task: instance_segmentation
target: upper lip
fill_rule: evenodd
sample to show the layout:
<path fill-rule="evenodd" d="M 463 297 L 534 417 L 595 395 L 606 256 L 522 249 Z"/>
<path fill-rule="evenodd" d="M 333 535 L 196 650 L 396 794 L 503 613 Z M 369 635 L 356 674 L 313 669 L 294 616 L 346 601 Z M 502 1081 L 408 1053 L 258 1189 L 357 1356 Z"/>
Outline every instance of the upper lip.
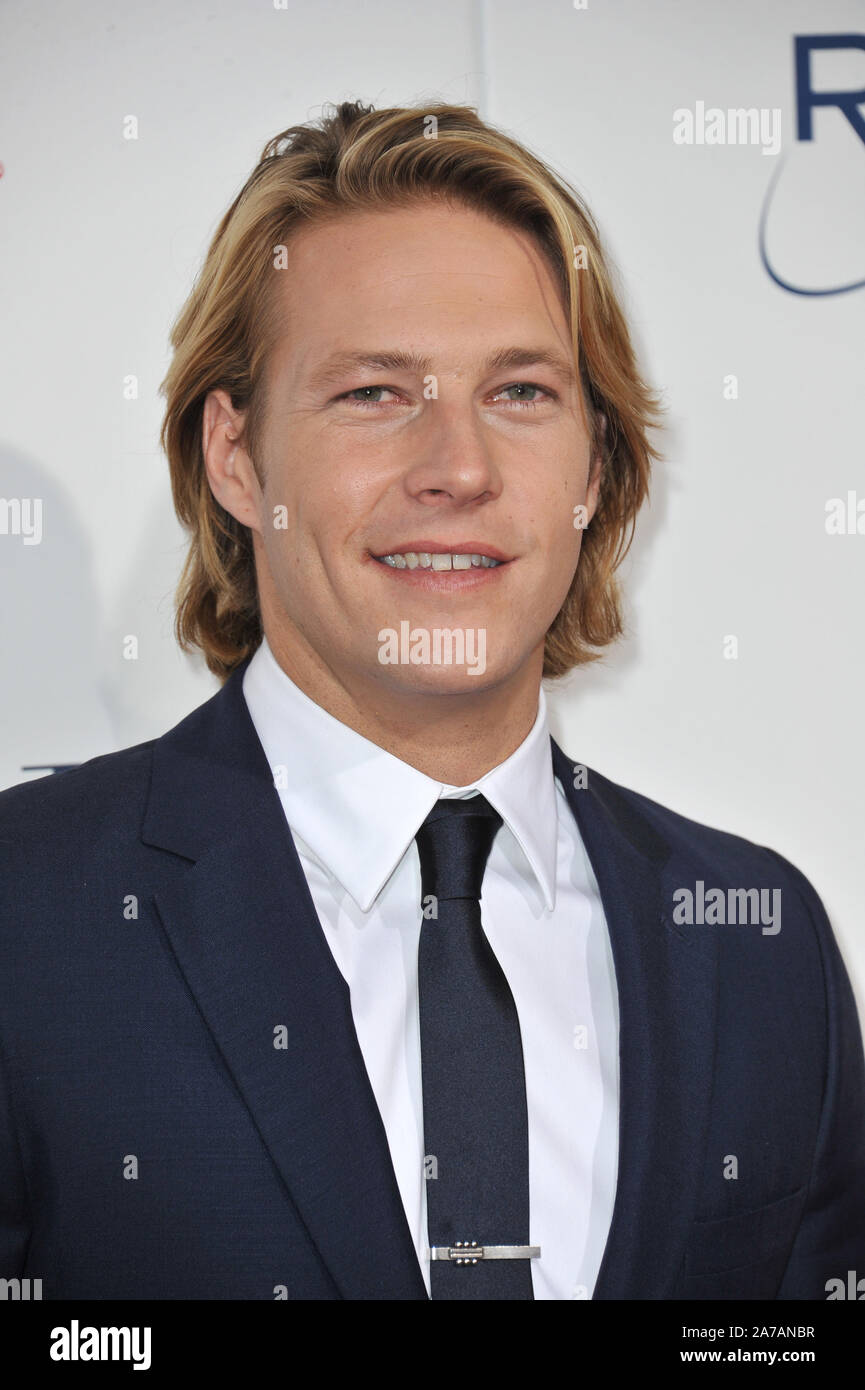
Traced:
<path fill-rule="evenodd" d="M 401 542 L 390 547 L 370 552 L 377 558 L 387 555 L 413 553 L 466 554 L 470 555 L 477 554 L 486 556 L 504 563 L 509 561 L 512 557 L 507 555 L 496 546 L 476 540 L 466 540 L 450 543 L 428 540 L 414 540 L 410 542 Z"/>

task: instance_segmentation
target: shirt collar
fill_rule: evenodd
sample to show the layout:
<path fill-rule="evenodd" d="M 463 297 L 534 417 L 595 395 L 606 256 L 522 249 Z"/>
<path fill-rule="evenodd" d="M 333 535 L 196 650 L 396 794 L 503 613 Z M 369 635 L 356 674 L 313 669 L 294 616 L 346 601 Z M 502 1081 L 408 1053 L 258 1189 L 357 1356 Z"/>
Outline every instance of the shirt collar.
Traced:
<path fill-rule="evenodd" d="M 535 724 L 523 743 L 504 761 L 467 787 L 455 787 L 432 779 L 342 723 L 310 699 L 283 671 L 264 638 L 243 675 L 243 691 L 252 721 L 273 772 L 288 824 L 326 869 L 340 882 L 362 910 L 368 911 L 401 860 L 437 799 L 481 792 L 501 816 L 517 843 L 550 911 L 555 907 L 557 806 L 545 696 L 541 687 Z"/>

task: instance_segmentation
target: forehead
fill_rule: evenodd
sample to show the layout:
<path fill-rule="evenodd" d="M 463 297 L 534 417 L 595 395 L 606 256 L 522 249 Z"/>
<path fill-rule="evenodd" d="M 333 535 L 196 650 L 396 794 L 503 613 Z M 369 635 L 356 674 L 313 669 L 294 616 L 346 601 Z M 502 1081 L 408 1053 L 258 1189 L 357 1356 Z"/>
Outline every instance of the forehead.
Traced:
<path fill-rule="evenodd" d="M 383 333 L 397 345 L 437 354 L 459 338 L 464 366 L 475 355 L 489 356 L 490 347 L 506 348 L 529 333 L 532 343 L 544 341 L 571 355 L 567 318 L 553 270 L 534 238 L 522 229 L 503 225 L 480 211 L 432 197 L 407 207 L 357 211 L 337 215 L 296 232 L 288 243 L 287 267 L 277 274 L 275 366 L 305 375 L 314 372 L 327 355 L 383 345 Z"/>

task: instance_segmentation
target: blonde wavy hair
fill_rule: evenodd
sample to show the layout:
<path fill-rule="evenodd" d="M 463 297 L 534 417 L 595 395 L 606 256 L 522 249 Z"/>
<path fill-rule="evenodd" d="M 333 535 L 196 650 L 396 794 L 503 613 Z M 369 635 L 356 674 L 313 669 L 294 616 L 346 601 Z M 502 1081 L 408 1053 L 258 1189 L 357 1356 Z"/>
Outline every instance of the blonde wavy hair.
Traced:
<path fill-rule="evenodd" d="M 192 290 L 171 331 L 173 358 L 161 388 L 167 402 L 160 440 L 169 462 L 175 510 L 191 539 L 176 594 L 175 634 L 183 650 L 201 649 L 210 670 L 224 680 L 261 643 L 262 633 L 251 533 L 215 500 L 205 472 L 202 442 L 202 409 L 209 391 L 222 387 L 246 417 L 242 443 L 254 461 L 258 458 L 266 405 L 265 363 L 281 329 L 273 277 L 275 247 L 290 246 L 291 232 L 342 212 L 406 206 L 421 198 L 442 195 L 532 235 L 552 268 L 567 314 L 586 407 L 592 448 L 602 453 L 599 505 L 583 535 L 579 561 L 566 599 L 546 634 L 543 676 L 556 677 L 597 658 L 623 632 L 621 595 L 615 574 L 632 541 L 636 515 L 647 495 L 652 461 L 662 457 L 649 441 L 649 431 L 660 423 L 661 405 L 639 374 L 628 329 L 594 219 L 577 193 L 513 138 L 483 122 L 474 108 L 445 104 L 377 109 L 345 101 L 314 123 L 290 127 L 268 141 L 255 168 L 220 222 Z"/>

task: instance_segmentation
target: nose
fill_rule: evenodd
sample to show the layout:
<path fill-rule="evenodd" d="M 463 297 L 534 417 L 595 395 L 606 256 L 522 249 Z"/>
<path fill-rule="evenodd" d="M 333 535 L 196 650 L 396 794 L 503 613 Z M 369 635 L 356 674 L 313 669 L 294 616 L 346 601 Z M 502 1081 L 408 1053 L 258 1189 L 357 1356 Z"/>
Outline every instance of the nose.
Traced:
<path fill-rule="evenodd" d="M 417 451 L 407 467 L 404 484 L 412 497 L 428 505 L 440 505 L 444 500 L 460 506 L 497 497 L 502 489 L 502 478 L 494 457 L 492 441 L 477 414 L 471 401 L 456 399 L 455 388 L 451 387 L 448 397 L 430 401 L 420 431 L 412 437 L 409 447 Z"/>

